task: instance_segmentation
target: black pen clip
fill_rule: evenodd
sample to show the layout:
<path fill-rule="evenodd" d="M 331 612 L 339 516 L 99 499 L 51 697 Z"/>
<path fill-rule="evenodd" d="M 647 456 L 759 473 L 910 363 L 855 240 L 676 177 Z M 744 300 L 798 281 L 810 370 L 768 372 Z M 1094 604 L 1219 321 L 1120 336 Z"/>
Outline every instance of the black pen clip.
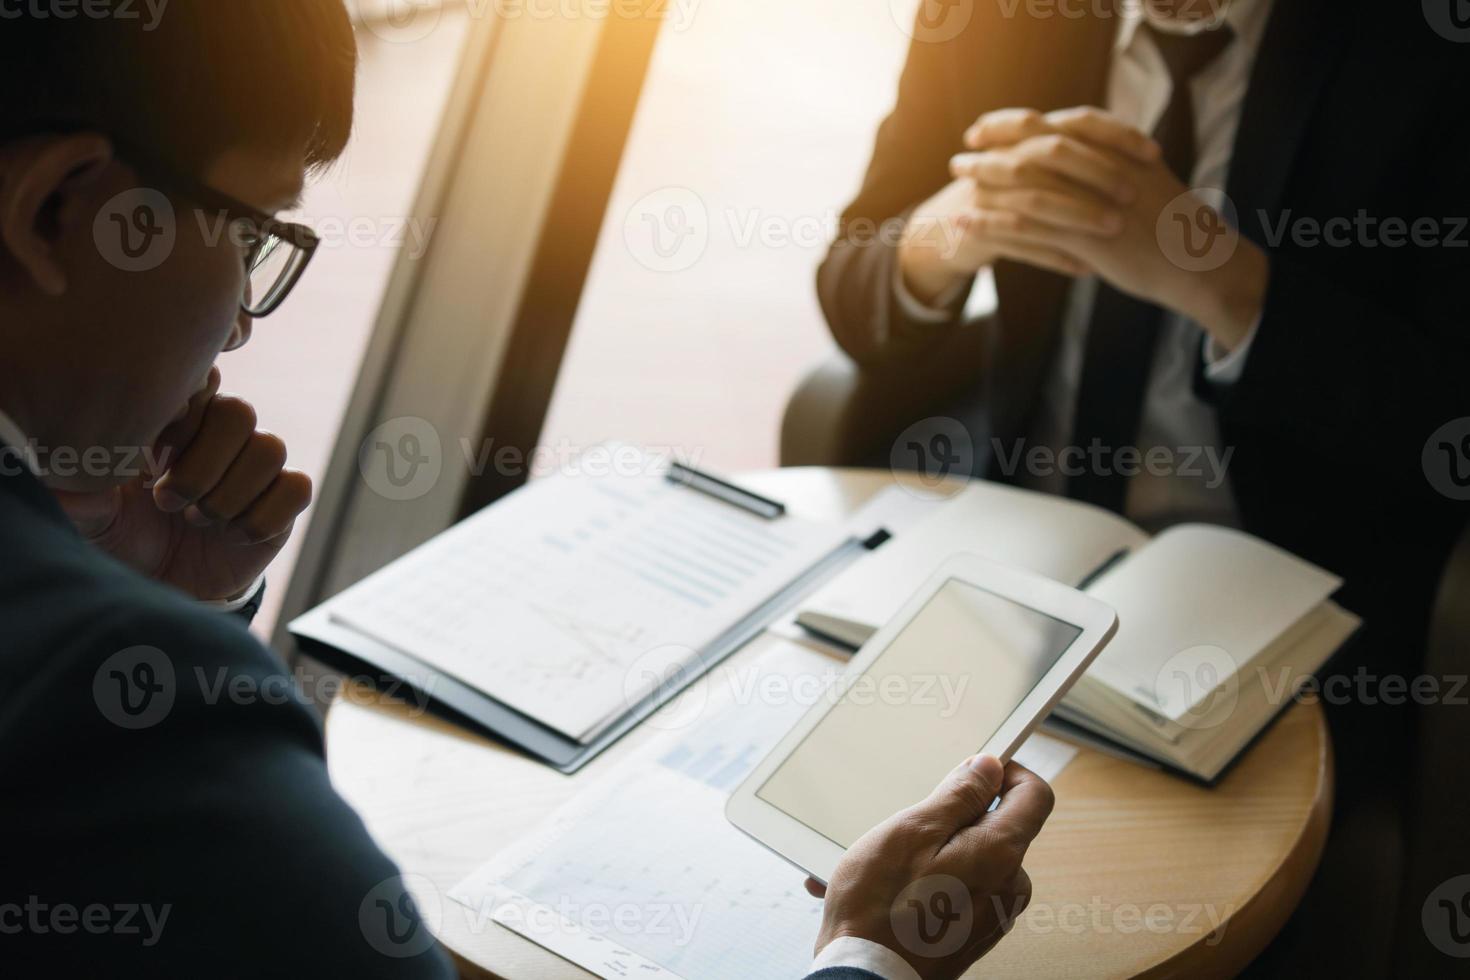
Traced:
<path fill-rule="evenodd" d="M 682 463 L 673 462 L 666 477 L 670 482 L 685 486 L 750 513 L 768 519 L 776 519 L 786 515 L 785 505 Z"/>

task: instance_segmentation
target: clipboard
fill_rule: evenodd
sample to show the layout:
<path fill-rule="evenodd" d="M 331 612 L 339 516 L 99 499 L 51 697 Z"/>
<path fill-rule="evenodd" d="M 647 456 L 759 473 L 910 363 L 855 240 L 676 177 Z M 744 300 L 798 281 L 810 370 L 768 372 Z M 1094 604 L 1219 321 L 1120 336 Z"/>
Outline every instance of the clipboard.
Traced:
<path fill-rule="evenodd" d="M 291 622 L 289 629 L 303 651 L 334 668 L 387 683 L 406 683 L 426 698 L 428 709 L 452 722 L 513 746 L 565 774 L 576 772 L 781 617 L 790 614 L 803 599 L 868 550 L 887 538 L 882 532 L 867 541 L 848 538 L 696 651 L 696 656 L 587 741 L 579 741 L 403 648 L 342 623 L 333 615 L 330 601 Z M 786 513 L 783 505 L 689 466 L 671 465 L 667 480 L 771 520 Z"/>

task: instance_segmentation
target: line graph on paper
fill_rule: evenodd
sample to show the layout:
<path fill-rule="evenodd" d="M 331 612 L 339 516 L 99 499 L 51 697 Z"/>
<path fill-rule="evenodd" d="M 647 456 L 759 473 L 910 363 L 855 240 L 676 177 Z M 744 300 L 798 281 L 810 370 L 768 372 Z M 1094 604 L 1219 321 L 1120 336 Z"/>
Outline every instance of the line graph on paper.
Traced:
<path fill-rule="evenodd" d="M 569 642 L 571 646 L 583 654 L 559 665 L 553 664 L 544 658 L 538 659 L 538 667 L 548 672 L 561 671 L 566 678 L 578 681 L 585 680 L 596 667 L 619 667 L 624 663 L 627 649 L 639 649 L 648 642 L 647 631 L 639 625 L 630 623 L 609 627 L 536 603 L 529 603 L 528 608 L 541 619 L 546 626 Z"/>
<path fill-rule="evenodd" d="M 348 590 L 330 607 L 334 620 L 399 649 L 575 739 L 587 741 L 640 700 L 679 666 L 841 544 L 843 531 L 790 518 L 770 522 L 649 474 L 630 477 L 551 477 L 514 494 Z M 650 671 L 648 660 L 670 659 Z"/>
<path fill-rule="evenodd" d="M 803 890 L 803 874 L 731 826 L 722 812 L 729 794 L 797 718 L 805 705 L 782 701 L 741 704 L 728 692 L 730 700 L 689 731 L 656 740 L 565 806 L 539 832 L 483 866 L 453 891 L 454 898 L 472 908 L 511 909 L 495 919 L 603 977 L 704 980 L 743 980 L 755 976 L 803 976 L 808 969 L 822 905 Z M 826 671 L 832 661 L 804 648 L 787 648 L 762 660 L 756 674 L 794 675 Z"/>
<path fill-rule="evenodd" d="M 452 890 L 451 898 L 604 978 L 655 980 L 746 980 L 751 977 L 805 976 L 820 923 L 821 903 L 804 893 L 802 873 L 735 829 L 722 812 L 729 795 L 807 708 L 799 699 L 745 698 L 733 682 L 711 701 L 711 710 L 689 729 L 653 740 L 543 821 L 540 829 L 488 861 Z M 824 677 L 835 661 L 807 648 L 782 644 L 761 658 L 745 681 L 752 692 L 768 677 L 784 681 L 771 689 L 793 690 L 798 677 Z M 1047 780 L 1054 779 L 1077 752 L 1073 747 L 1035 734 L 1017 753 L 1017 759 Z"/>
<path fill-rule="evenodd" d="M 604 954 L 623 953 L 609 960 L 607 975 L 624 976 L 610 965 L 621 961 L 627 969 L 645 960 L 677 975 L 698 980 L 741 980 L 753 976 L 803 976 L 820 923 L 821 905 L 804 891 L 801 873 L 728 825 L 722 815 L 726 795 L 658 765 L 640 772 L 617 793 L 597 802 L 595 818 L 581 822 L 551 850 L 505 877 L 501 885 L 606 941 Z M 667 808 L 658 801 L 679 801 Z"/>

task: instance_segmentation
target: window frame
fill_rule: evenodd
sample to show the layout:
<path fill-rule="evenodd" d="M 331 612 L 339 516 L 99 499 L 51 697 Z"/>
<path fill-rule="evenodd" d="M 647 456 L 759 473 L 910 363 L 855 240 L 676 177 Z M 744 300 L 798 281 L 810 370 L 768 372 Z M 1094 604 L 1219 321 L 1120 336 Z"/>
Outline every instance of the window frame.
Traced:
<path fill-rule="evenodd" d="M 513 447 L 529 460 L 540 436 L 660 27 L 661 0 L 643 0 L 647 17 L 477 18 L 471 25 L 457 75 L 412 213 L 419 221 L 438 220 L 434 238 L 423 256 L 398 255 L 272 639 L 288 660 L 297 652 L 288 630 L 290 621 L 525 482 L 526 472 L 472 472 L 461 445 Z M 391 419 L 422 418 L 442 436 L 443 471 L 432 490 L 413 500 L 395 501 L 373 492 L 359 470 L 359 451 L 374 430 Z"/>

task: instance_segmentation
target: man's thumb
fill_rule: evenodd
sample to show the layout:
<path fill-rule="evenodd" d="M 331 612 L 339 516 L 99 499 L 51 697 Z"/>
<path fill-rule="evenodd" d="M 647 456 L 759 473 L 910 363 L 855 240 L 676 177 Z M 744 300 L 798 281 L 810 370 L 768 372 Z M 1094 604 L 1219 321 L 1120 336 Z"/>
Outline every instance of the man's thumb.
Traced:
<path fill-rule="evenodd" d="M 989 809 L 1001 788 L 1004 776 L 1004 767 L 995 757 L 976 755 L 951 772 L 922 805 L 935 819 L 956 830 L 976 823 Z"/>

